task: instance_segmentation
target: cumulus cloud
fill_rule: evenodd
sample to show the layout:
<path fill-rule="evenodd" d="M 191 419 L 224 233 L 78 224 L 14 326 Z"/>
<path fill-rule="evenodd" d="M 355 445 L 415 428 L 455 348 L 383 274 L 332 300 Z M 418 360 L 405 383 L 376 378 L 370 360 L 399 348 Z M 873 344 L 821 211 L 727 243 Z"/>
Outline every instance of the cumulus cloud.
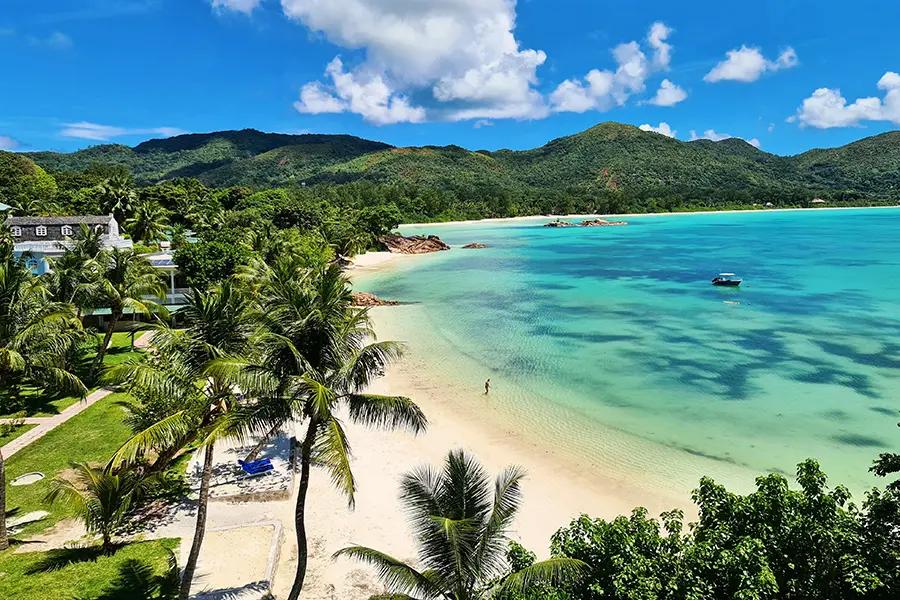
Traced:
<path fill-rule="evenodd" d="M 675 138 L 677 133 L 676 131 L 672 130 L 670 126 L 665 122 L 660 122 L 657 127 L 652 126 L 649 124 L 644 124 L 639 126 L 639 129 L 649 132 L 654 132 L 671 138 Z"/>
<path fill-rule="evenodd" d="M 0 150 L 10 151 L 15 150 L 21 147 L 21 143 L 17 140 L 9 136 L 0 135 Z"/>
<path fill-rule="evenodd" d="M 425 109 L 411 106 L 407 98 L 395 94 L 384 81 L 380 75 L 368 75 L 345 71 L 341 58 L 336 58 L 327 66 L 326 73 L 333 83 L 327 90 L 319 81 L 305 85 L 301 92 L 301 99 L 295 103 L 295 108 L 300 112 L 312 114 L 350 112 L 361 115 L 367 120 L 380 125 L 407 122 L 420 122 L 425 120 Z"/>
<path fill-rule="evenodd" d="M 212 0 L 212 5 L 213 9 L 231 10 L 244 13 L 250 15 L 260 4 L 262 0 Z"/>
<path fill-rule="evenodd" d="M 164 137 L 171 137 L 186 133 L 178 128 L 164 127 L 141 129 L 132 129 L 96 124 L 88 122 L 81 122 L 77 123 L 66 124 L 60 134 L 64 137 L 101 141 L 109 141 L 115 138 L 133 135 L 156 135 Z"/>
<path fill-rule="evenodd" d="M 654 98 L 648 102 L 658 106 L 670 107 L 686 99 L 688 95 L 684 89 L 673 83 L 669 79 L 664 79 L 661 84 Z"/>
<path fill-rule="evenodd" d="M 761 143 L 756 137 L 749 140 L 735 136 L 730 135 L 726 133 L 719 133 L 712 129 L 710 129 L 705 131 L 699 136 L 695 130 L 690 130 L 690 140 L 693 141 L 703 139 L 719 142 L 718 141 L 734 138 L 742 140 L 757 148 L 761 148 Z"/>
<path fill-rule="evenodd" d="M 739 49 L 728 51 L 725 60 L 717 64 L 704 78 L 707 82 L 734 81 L 747 83 L 757 81 L 765 72 L 774 72 L 795 67 L 798 63 L 797 53 L 790 46 L 782 52 L 774 61 L 766 60 L 760 49 L 744 45 Z"/>
<path fill-rule="evenodd" d="M 668 67 L 671 57 L 671 45 L 665 42 L 672 30 L 662 23 L 655 23 L 650 30 L 647 40 L 654 52 L 653 58 L 649 60 L 637 41 L 620 44 L 611 52 L 617 65 L 616 71 L 593 69 L 581 80 L 568 79 L 559 85 L 549 98 L 553 112 L 585 112 L 589 110 L 605 111 L 625 104 L 632 95 L 643 92 L 646 87 L 645 82 L 652 73 Z M 685 99 L 687 95 L 684 89 L 665 79 L 657 95 L 651 102 L 663 106 L 670 106 Z"/>
<path fill-rule="evenodd" d="M 389 89 L 428 100 L 428 118 L 455 120 L 486 118 L 537 118 L 547 114 L 545 103 L 534 87 L 537 82 L 537 68 L 547 60 L 544 51 L 522 48 L 513 33 L 516 19 L 515 2 L 508 0 L 431 0 L 427 3 L 395 0 L 280 0 L 284 14 L 313 31 L 323 33 L 330 42 L 345 48 L 365 51 L 365 61 L 347 74 L 365 82 L 379 81 Z M 371 102 L 343 103 L 344 111 L 357 112 L 354 106 L 380 103 L 382 96 Z M 420 121 L 422 110 L 399 110 Z M 361 113 L 364 118 L 378 122 L 397 122 L 393 119 L 379 121 Z M 301 96 L 299 108 L 310 106 Z M 371 90 L 383 93 L 379 85 Z"/>
<path fill-rule="evenodd" d="M 788 122 L 799 121 L 801 127 L 829 128 L 858 126 L 864 121 L 887 121 L 900 126 L 900 73 L 888 72 L 877 82 L 877 87 L 885 93 L 883 98 L 874 97 L 860 98 L 849 104 L 838 89 L 822 88 L 816 90 L 811 97 L 804 100 L 796 115 L 789 118 Z"/>

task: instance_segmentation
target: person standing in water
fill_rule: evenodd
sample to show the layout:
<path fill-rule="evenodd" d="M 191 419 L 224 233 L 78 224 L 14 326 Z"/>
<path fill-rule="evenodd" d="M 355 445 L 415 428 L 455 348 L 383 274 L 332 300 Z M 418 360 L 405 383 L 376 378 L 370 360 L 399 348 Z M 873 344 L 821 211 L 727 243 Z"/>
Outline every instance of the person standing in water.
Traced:
<path fill-rule="evenodd" d="M 491 381 L 489 377 L 485 382 L 485 395 L 488 395 L 490 391 Z"/>

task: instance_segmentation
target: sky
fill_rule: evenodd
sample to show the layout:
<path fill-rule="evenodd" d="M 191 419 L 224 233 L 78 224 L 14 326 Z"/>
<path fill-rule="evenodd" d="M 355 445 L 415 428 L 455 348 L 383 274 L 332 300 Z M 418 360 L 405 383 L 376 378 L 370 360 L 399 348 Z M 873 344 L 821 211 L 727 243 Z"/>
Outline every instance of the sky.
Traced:
<path fill-rule="evenodd" d="M 530 149 L 605 121 L 624 122 L 680 139 L 740 137 L 766 151 L 784 155 L 844 144 L 900 126 L 900 2 L 866 0 L 849 4 L 835 0 L 761 0 L 739 3 L 714 0 L 267 0 L 1 0 L 0 17 L 0 149 L 69 151 L 103 143 L 136 144 L 146 139 L 189 133 L 248 128 L 281 133 L 345 133 L 402 146 L 455 144 L 472 149 Z"/>

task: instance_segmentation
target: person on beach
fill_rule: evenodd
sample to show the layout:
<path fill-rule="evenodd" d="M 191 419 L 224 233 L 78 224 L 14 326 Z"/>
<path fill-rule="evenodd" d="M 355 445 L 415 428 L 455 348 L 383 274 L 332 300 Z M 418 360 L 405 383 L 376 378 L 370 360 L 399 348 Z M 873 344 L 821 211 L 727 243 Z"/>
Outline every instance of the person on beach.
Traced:
<path fill-rule="evenodd" d="M 485 382 L 485 395 L 488 395 L 490 391 L 491 381 L 489 377 Z"/>

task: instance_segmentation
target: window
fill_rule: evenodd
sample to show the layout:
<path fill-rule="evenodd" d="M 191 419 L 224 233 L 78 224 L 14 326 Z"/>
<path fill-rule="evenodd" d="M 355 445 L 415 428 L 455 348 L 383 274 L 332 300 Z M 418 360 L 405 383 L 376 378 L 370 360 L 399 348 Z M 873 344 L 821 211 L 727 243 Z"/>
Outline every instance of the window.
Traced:
<path fill-rule="evenodd" d="M 73 234 L 73 229 L 71 226 L 67 225 L 63 225 L 61 229 L 61 234 L 64 236 L 71 237 Z"/>
<path fill-rule="evenodd" d="M 47 229 L 45 226 L 41 225 L 42 226 L 37 226 L 35 231 L 36 235 L 36 236 L 43 237 L 47 235 Z"/>
<path fill-rule="evenodd" d="M 16 226 L 12 228 L 12 235 L 15 237 L 21 237 L 22 235 L 22 230 L 20 227 Z"/>
<path fill-rule="evenodd" d="M 38 271 L 38 262 L 37 260 L 33 258 L 29 258 L 26 262 L 26 267 L 30 270 L 34 272 Z"/>

